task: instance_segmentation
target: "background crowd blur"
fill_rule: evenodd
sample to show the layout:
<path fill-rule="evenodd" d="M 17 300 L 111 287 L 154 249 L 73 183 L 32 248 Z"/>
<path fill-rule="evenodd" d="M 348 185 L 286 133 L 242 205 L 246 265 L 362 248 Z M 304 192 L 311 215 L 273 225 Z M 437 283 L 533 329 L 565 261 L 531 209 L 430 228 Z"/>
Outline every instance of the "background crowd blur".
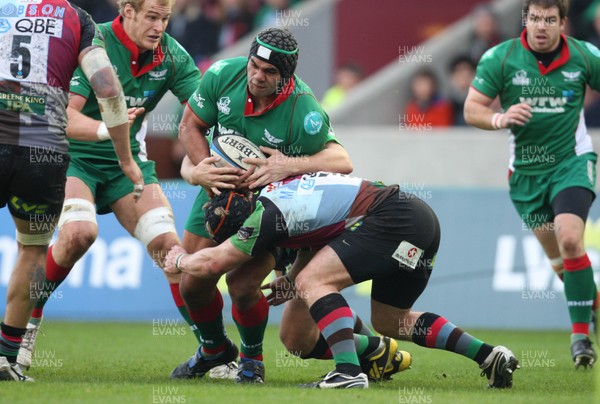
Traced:
<path fill-rule="evenodd" d="M 464 1 L 471 24 L 471 31 L 468 52 L 457 52 L 442 72 L 427 65 L 415 72 L 410 82 L 410 99 L 399 112 L 406 123 L 417 123 L 435 127 L 464 126 L 463 103 L 474 75 L 477 62 L 487 49 L 507 39 L 518 36 L 523 27 L 521 17 L 515 14 L 512 25 L 500 24 L 491 2 Z M 268 26 L 281 25 L 280 15 L 288 10 L 300 10 L 316 0 L 177 0 L 167 31 L 191 54 L 203 73 L 214 60 L 218 52 L 234 44 L 246 35 Z M 329 111 L 339 107 L 359 83 L 371 75 L 377 74 L 377 70 L 363 61 L 345 60 L 338 58 L 332 72 L 322 72 L 331 79 L 329 89 L 317 95 L 321 100 L 325 109 Z M 600 47 L 600 0 L 571 0 L 570 12 L 566 33 Z M 98 23 L 112 20 L 118 15 L 116 0 L 75 0 L 71 2 L 87 10 Z M 162 164 L 160 156 L 150 156 L 157 160 L 159 175 L 166 177 L 178 177 L 178 165 L 183 156 L 183 151 L 176 142 L 176 125 L 170 125 L 169 164 Z M 600 95 L 589 90 L 585 103 L 586 123 L 591 127 L 600 127 Z M 436 24 L 428 24 L 426 32 L 420 33 L 422 41 L 437 34 L 453 22 L 447 20 Z M 165 150 L 164 133 L 154 140 L 150 129 L 149 138 L 149 154 L 154 149 Z M 360 33 L 369 27 L 356 27 L 357 43 L 362 39 Z M 356 0 L 341 0 L 349 3 Z"/>

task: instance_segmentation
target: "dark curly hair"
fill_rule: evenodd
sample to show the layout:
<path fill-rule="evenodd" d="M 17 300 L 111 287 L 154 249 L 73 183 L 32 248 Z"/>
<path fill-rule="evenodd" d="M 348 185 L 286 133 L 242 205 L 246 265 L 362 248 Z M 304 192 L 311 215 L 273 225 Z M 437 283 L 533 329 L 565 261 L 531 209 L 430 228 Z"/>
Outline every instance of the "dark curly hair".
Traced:
<path fill-rule="evenodd" d="M 281 75 L 282 79 L 290 79 L 293 75 L 297 66 L 298 56 L 298 44 L 291 32 L 285 29 L 277 28 L 269 28 L 260 32 L 255 38 L 250 48 L 250 55 L 258 58 L 276 67 Z"/>
<path fill-rule="evenodd" d="M 220 195 L 216 196 L 206 203 L 203 207 L 205 215 L 205 226 L 212 240 L 219 244 L 226 240 L 238 231 L 244 222 L 253 210 L 251 202 L 242 194 L 232 191 L 222 191 Z"/>

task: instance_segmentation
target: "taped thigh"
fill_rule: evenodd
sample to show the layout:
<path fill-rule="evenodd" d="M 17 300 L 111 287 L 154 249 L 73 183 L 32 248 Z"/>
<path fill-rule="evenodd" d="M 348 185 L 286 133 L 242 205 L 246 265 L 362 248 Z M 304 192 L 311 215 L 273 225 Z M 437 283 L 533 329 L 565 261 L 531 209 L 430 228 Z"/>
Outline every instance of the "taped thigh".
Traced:
<path fill-rule="evenodd" d="M 54 231 L 52 230 L 48 232 L 44 233 L 30 234 L 22 233 L 17 230 L 16 233 L 16 240 L 21 244 L 27 246 L 45 246 L 49 245 L 53 235 Z"/>
<path fill-rule="evenodd" d="M 141 216 L 134 230 L 134 237 L 141 241 L 146 247 L 158 236 L 162 234 L 171 232 L 176 234 L 176 229 L 174 221 L 174 217 L 172 211 L 169 207 L 160 207 L 149 210 Z"/>
<path fill-rule="evenodd" d="M 58 227 L 60 228 L 64 225 L 71 222 L 90 222 L 97 225 L 95 205 L 86 199 L 78 198 L 69 198 L 64 201 L 62 212 L 59 220 Z"/>

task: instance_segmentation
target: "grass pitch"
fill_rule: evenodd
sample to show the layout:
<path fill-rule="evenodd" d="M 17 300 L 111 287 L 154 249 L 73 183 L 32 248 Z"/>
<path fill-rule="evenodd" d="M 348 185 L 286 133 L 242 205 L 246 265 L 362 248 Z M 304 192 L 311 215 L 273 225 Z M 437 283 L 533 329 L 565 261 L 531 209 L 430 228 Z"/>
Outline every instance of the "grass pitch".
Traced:
<path fill-rule="evenodd" d="M 203 379 L 188 381 L 169 381 L 169 374 L 176 365 L 190 356 L 197 347 L 192 334 L 180 321 L 176 324 L 76 323 L 45 321 L 39 338 L 33 366 L 28 374 L 36 379 L 35 383 L 0 383 L 0 402 L 7 403 L 233 403 L 409 403 L 567 403 L 600 402 L 595 389 L 600 369 L 574 371 L 569 351 L 569 337 L 567 332 L 468 331 L 489 343 L 507 345 L 517 356 L 523 367 L 515 373 L 513 390 L 489 390 L 475 363 L 461 356 L 438 350 L 425 349 L 410 343 L 399 343 L 414 356 L 412 369 L 396 375 L 393 381 L 371 385 L 368 390 L 329 391 L 302 389 L 296 385 L 314 381 L 333 368 L 333 361 L 300 360 L 288 354 L 278 339 L 278 330 L 275 326 L 268 327 L 265 344 L 266 384 L 261 386 L 239 386 L 230 381 Z M 229 334 L 239 344 L 236 330 L 230 327 Z"/>

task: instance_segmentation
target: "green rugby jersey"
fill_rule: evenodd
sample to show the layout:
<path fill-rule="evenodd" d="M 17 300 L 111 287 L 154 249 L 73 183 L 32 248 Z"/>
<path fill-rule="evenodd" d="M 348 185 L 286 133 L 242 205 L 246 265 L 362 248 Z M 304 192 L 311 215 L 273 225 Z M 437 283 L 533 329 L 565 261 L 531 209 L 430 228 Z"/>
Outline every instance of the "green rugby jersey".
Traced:
<path fill-rule="evenodd" d="M 312 155 L 322 150 L 327 142 L 337 141 L 328 116 L 317 101 L 311 89 L 295 75 L 283 89 L 275 101 L 264 111 L 257 114 L 253 112 L 253 105 L 247 89 L 247 79 L 246 68 L 248 60 L 245 56 L 217 61 L 205 73 L 198 88 L 189 100 L 188 107 L 209 126 L 214 126 L 220 135 L 233 133 L 243 135 L 257 145 L 278 149 L 283 153 L 291 156 Z"/>
<path fill-rule="evenodd" d="M 201 75 L 190 55 L 177 41 L 165 33 L 159 46 L 152 52 L 145 52 L 140 59 L 138 49 L 134 42 L 128 37 L 123 28 L 120 17 L 116 17 L 115 21 L 97 25 L 105 38 L 107 52 L 122 85 L 128 107 L 145 107 L 145 113 L 138 117 L 130 129 L 130 138 L 132 155 L 142 161 L 147 161 L 145 142 L 147 130 L 146 114 L 153 110 L 166 92 L 170 90 L 184 104 L 198 86 Z M 118 161 L 111 141 L 95 142 L 84 142 L 69 139 L 69 152 L 73 158 L 88 158 Z M 88 80 L 79 67 L 71 80 L 70 91 L 87 98 L 82 113 L 97 120 L 101 119 L 98 103 Z"/>
<path fill-rule="evenodd" d="M 587 132 L 583 114 L 583 106 L 586 84 L 596 90 L 600 90 L 600 50 L 592 44 L 562 35 L 563 46 L 560 53 L 547 68 L 541 64 L 531 52 L 526 40 L 526 31 L 522 32 L 521 37 L 506 41 L 488 50 L 481 58 L 472 86 L 481 93 L 491 98 L 499 96 L 502 107 L 505 111 L 512 105 L 524 102 L 532 106 L 532 118 L 525 126 L 511 125 L 510 130 L 510 169 L 527 174 L 536 174 L 549 172 L 562 161 L 572 156 L 593 152 L 591 139 Z"/>

